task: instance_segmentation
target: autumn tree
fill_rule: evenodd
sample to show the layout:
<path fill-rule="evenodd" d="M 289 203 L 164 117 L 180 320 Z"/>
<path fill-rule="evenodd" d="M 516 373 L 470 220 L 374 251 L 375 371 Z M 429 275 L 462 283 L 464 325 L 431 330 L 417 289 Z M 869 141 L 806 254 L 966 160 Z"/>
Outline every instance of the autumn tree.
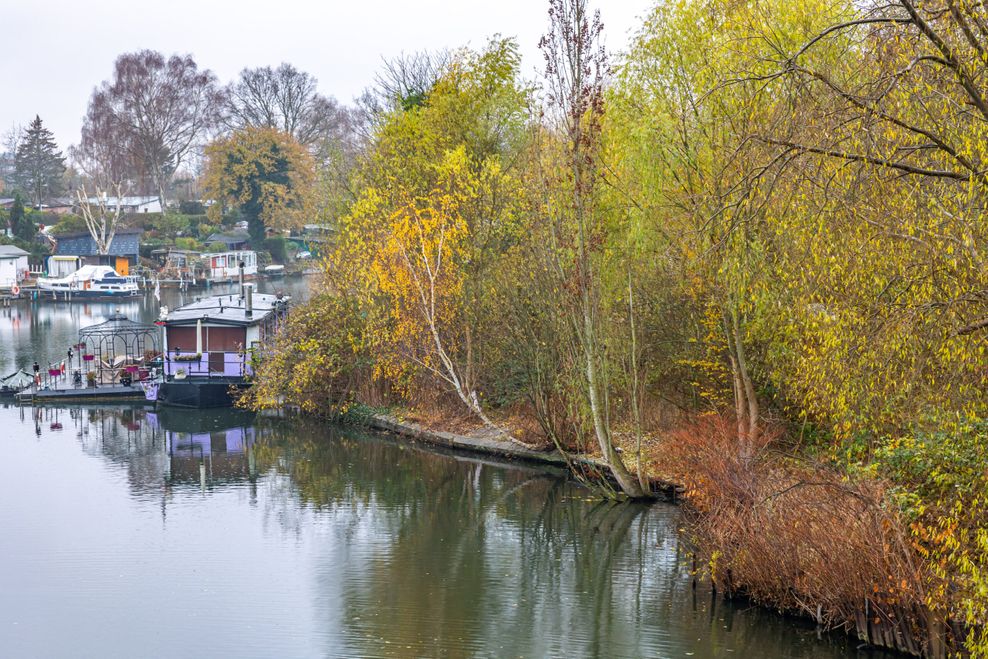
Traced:
<path fill-rule="evenodd" d="M 313 211 L 313 188 L 315 177 L 313 158 L 306 149 L 289 135 L 273 128 L 247 127 L 212 143 L 206 149 L 207 166 L 204 181 L 204 192 L 219 203 L 211 207 L 209 212 L 215 216 L 228 203 L 238 207 L 247 219 L 252 242 L 258 243 L 265 238 L 265 228 L 283 229 L 301 226 Z"/>
<path fill-rule="evenodd" d="M 15 159 L 15 180 L 20 187 L 29 192 L 34 207 L 40 207 L 43 201 L 51 196 L 59 194 L 62 189 L 62 177 L 65 171 L 65 159 L 58 147 L 50 130 L 44 127 L 40 116 L 36 116 L 24 133 L 17 147 Z"/>
<path fill-rule="evenodd" d="M 980 424 L 987 414 L 984 331 L 988 326 L 988 281 L 985 276 L 986 150 L 986 9 L 981 3 L 899 0 L 888 3 L 867 3 L 777 55 L 777 76 L 790 88 L 789 99 L 801 107 L 799 121 L 780 122 L 759 137 L 799 164 L 788 187 L 798 202 L 777 218 L 789 247 L 778 254 L 780 268 L 789 270 L 797 259 L 802 265 L 776 287 L 776 299 L 801 302 L 782 315 L 786 342 L 776 353 L 783 392 L 810 418 L 831 428 L 842 448 L 865 438 L 880 467 L 906 495 L 898 500 L 929 573 L 924 603 L 940 624 L 962 621 L 970 627 L 966 648 L 975 656 L 988 653 L 987 604 L 984 575 L 988 562 L 984 478 L 968 473 L 964 457 L 982 452 L 986 435 Z M 837 45 L 853 55 L 832 66 L 820 66 L 819 52 Z M 946 642 L 933 633 L 931 647 Z M 954 482 L 947 491 L 934 484 Z"/>
<path fill-rule="evenodd" d="M 483 51 L 458 51 L 445 73 L 430 88 L 428 105 L 392 108 L 379 124 L 360 176 L 363 186 L 348 216 L 341 221 L 341 241 L 332 261 L 363 264 L 357 269 L 371 275 L 354 281 L 369 295 L 379 292 L 386 294 L 385 324 L 374 327 L 381 345 L 380 374 L 409 388 L 421 373 L 430 381 L 442 383 L 477 418 L 499 434 L 504 432 L 488 414 L 482 397 L 493 330 L 484 320 L 495 305 L 489 278 L 500 257 L 518 236 L 519 179 L 510 166 L 524 129 L 525 92 L 517 80 L 519 55 L 512 40 L 492 40 Z"/>
<path fill-rule="evenodd" d="M 123 54 L 116 60 L 112 79 L 104 82 L 93 92 L 84 121 L 79 149 L 80 160 L 110 160 L 111 153 L 116 173 L 110 177 L 118 182 L 124 178 L 119 170 L 126 169 L 130 180 L 148 179 L 164 207 L 168 204 L 166 194 L 172 175 L 190 154 L 194 147 L 202 143 L 219 120 L 222 96 L 214 74 L 208 70 L 200 70 L 191 56 L 174 55 L 168 58 L 155 51 L 144 51 Z"/>
<path fill-rule="evenodd" d="M 249 126 L 273 128 L 288 134 L 304 146 L 311 146 L 319 140 L 336 132 L 338 124 L 347 121 L 346 113 L 335 100 L 317 93 L 317 79 L 287 63 L 283 63 L 276 68 L 264 67 L 242 70 L 237 81 L 230 84 L 226 91 L 224 109 L 224 123 L 235 131 Z"/>

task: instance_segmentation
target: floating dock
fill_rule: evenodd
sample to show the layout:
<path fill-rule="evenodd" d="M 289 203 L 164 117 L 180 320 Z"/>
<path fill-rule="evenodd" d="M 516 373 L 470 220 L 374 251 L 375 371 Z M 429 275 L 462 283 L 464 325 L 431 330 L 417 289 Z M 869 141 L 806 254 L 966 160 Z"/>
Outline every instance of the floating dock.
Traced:
<path fill-rule="evenodd" d="M 16 401 L 35 404 L 73 402 L 115 402 L 134 401 L 147 402 L 152 405 L 154 401 L 147 401 L 144 391 L 140 386 L 104 385 L 106 386 L 55 389 L 27 390 L 16 394 Z"/>

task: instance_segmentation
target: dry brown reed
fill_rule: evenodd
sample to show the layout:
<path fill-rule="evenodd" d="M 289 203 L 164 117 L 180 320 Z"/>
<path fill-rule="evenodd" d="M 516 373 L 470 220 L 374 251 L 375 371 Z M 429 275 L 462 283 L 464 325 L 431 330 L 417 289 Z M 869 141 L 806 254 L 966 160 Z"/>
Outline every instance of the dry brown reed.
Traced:
<path fill-rule="evenodd" d="M 851 480 L 836 470 L 795 460 L 775 449 L 780 432 L 764 432 L 749 458 L 742 454 L 735 421 L 717 416 L 705 416 L 665 437 L 663 455 L 666 466 L 683 485 L 691 516 L 690 528 L 713 583 L 728 594 L 742 594 L 762 604 L 811 616 L 824 628 L 847 628 L 869 642 L 928 656 L 943 656 L 942 621 L 932 620 L 924 605 L 927 576 L 907 536 L 907 528 L 894 509 L 886 505 L 883 485 L 875 480 Z"/>

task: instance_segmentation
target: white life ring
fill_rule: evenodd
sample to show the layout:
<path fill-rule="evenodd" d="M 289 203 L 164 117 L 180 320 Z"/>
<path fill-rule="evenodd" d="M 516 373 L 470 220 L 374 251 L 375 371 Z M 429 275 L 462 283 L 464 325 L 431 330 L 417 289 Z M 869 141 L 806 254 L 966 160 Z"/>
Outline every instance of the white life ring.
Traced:
<path fill-rule="evenodd" d="M 20 288 L 16 283 L 11 287 L 11 292 L 14 296 L 18 296 L 20 293 Z"/>

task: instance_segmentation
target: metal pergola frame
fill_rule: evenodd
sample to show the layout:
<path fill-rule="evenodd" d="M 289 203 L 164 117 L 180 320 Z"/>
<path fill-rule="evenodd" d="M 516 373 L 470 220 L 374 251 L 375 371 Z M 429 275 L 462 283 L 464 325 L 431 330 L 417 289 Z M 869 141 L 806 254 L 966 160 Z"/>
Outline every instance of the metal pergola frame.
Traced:
<path fill-rule="evenodd" d="M 118 311 L 102 323 L 84 328 L 79 331 L 80 344 L 85 344 L 85 354 L 93 356 L 86 361 L 86 372 L 96 371 L 98 383 L 115 382 L 120 368 L 135 367 L 146 364 L 146 357 L 149 352 L 156 356 L 160 354 L 159 339 L 160 330 L 157 326 L 131 321 Z M 134 380 L 139 380 L 135 373 Z"/>

